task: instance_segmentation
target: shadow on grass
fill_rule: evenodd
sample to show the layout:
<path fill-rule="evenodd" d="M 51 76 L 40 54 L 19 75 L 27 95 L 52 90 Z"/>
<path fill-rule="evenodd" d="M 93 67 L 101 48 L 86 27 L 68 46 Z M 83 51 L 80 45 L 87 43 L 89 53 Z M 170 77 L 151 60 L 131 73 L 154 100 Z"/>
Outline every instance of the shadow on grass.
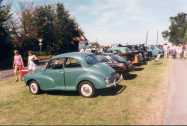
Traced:
<path fill-rule="evenodd" d="M 136 74 L 126 73 L 123 78 L 125 79 L 123 80 L 132 80 L 136 78 L 137 78 L 138 75 Z"/>
<path fill-rule="evenodd" d="M 142 67 L 138 67 L 133 70 L 135 71 L 141 71 L 145 69 Z"/>
<path fill-rule="evenodd" d="M 58 90 L 60 91 L 57 90 L 55 91 L 48 91 L 42 92 L 45 94 L 57 96 L 79 96 L 78 92 L 74 91 L 62 91 Z"/>
<path fill-rule="evenodd" d="M 95 97 L 100 96 L 112 96 L 117 95 L 123 92 L 126 88 L 126 86 L 118 85 L 115 87 L 109 88 L 97 90 L 96 95 Z M 78 92 L 76 91 L 46 91 L 48 92 L 43 92 L 43 94 L 46 94 L 54 96 L 77 96 L 75 97 L 80 96 Z"/>
<path fill-rule="evenodd" d="M 117 85 L 117 86 L 112 88 L 102 89 L 97 91 L 97 96 L 113 96 L 121 94 L 122 92 L 126 90 L 127 86 L 121 85 Z"/>
<path fill-rule="evenodd" d="M 164 64 L 160 61 L 156 61 L 152 64 L 155 65 L 159 65 Z"/>

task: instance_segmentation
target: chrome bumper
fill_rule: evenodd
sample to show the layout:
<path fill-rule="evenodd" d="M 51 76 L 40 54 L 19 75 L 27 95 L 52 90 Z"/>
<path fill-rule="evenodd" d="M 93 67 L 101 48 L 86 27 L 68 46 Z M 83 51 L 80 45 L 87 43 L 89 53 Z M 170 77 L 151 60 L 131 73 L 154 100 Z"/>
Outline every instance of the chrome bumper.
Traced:
<path fill-rule="evenodd" d="M 112 83 L 107 84 L 106 86 L 107 88 L 115 86 L 117 86 L 117 84 L 119 84 L 123 79 L 123 77 L 121 77 L 117 80 L 113 80 L 115 81 Z"/>

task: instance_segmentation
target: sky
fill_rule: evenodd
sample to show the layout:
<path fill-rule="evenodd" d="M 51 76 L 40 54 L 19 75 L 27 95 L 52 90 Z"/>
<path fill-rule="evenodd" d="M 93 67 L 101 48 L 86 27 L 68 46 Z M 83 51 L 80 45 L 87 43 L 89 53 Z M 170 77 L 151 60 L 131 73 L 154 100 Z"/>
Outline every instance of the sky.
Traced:
<path fill-rule="evenodd" d="M 149 32 L 148 40 L 149 44 L 155 44 L 157 39 L 157 31 L 158 33 L 159 43 L 164 41 L 162 37 L 161 32 L 168 29 L 169 25 L 169 17 L 177 15 L 177 13 L 182 12 L 187 12 L 187 0 L 12 0 L 13 11 L 19 10 L 18 2 L 32 1 L 34 5 L 41 5 L 58 3 L 59 2 L 64 3 L 65 7 L 76 20 L 85 34 L 89 41 L 97 41 L 101 44 L 116 44 L 121 43 L 136 44 L 145 43 L 146 33 Z"/>

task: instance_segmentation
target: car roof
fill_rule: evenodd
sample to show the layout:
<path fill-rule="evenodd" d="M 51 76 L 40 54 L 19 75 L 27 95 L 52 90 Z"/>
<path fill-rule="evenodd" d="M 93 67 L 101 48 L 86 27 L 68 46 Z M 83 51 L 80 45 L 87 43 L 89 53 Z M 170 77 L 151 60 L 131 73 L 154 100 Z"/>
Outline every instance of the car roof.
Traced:
<path fill-rule="evenodd" d="M 84 57 L 88 55 L 92 55 L 92 53 L 88 53 L 76 52 L 73 52 L 69 53 L 64 53 L 53 57 L 52 59 L 57 58 L 69 57 L 72 58 L 79 58 Z"/>

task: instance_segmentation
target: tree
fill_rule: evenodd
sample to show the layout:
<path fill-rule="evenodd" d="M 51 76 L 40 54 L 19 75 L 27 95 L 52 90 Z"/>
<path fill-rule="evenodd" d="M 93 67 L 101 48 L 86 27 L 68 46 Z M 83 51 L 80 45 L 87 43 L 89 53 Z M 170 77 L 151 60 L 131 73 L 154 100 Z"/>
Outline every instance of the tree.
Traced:
<path fill-rule="evenodd" d="M 167 39 L 171 42 L 175 44 L 178 44 L 185 41 L 185 36 L 187 29 L 187 19 L 186 15 L 187 15 L 186 13 L 180 13 L 176 16 L 172 17 L 170 17 L 170 21 L 171 23 L 169 27 L 169 30 L 167 31 L 162 32 L 162 34 L 163 38 Z"/>
<path fill-rule="evenodd" d="M 27 52 L 28 49 L 37 50 L 39 45 L 39 39 L 42 39 L 43 47 L 42 45 L 42 50 L 48 52 L 52 54 L 57 54 L 67 52 L 78 51 L 78 47 L 81 36 L 83 36 L 83 33 L 79 26 L 66 9 L 65 9 L 63 4 L 49 5 L 40 6 L 34 7 L 31 2 L 30 4 L 28 3 L 27 2 L 25 6 L 24 3 L 20 3 L 21 10 L 21 16 L 18 20 L 22 23 L 21 24 L 10 21 L 9 25 L 12 30 L 12 40 L 16 47 L 20 48 L 24 51 L 22 52 Z"/>
<path fill-rule="evenodd" d="M 56 34 L 54 26 L 55 14 L 54 10 L 53 10 L 52 6 L 48 5 L 47 6 L 43 6 L 36 9 L 34 15 L 35 13 L 34 23 L 35 27 L 36 27 L 39 29 L 37 30 L 38 34 L 38 38 L 42 38 L 43 42 L 43 50 L 50 51 L 48 52 L 53 53 L 58 49 L 54 47 L 54 43 L 56 40 L 56 36 L 55 36 Z"/>
<path fill-rule="evenodd" d="M 184 41 L 186 44 L 187 40 L 187 32 L 186 30 L 184 37 Z"/>
<path fill-rule="evenodd" d="M 78 30 L 78 25 L 75 21 L 74 18 L 71 17 L 68 11 L 66 11 L 63 5 L 64 4 L 57 4 L 57 10 L 56 8 L 57 14 L 56 22 L 57 30 L 59 31 L 57 35 L 58 44 L 57 44 L 61 49 L 58 51 L 62 52 L 66 52 L 77 51 L 78 49 L 78 44 L 77 46 L 78 42 L 73 38 L 79 37 L 82 32 L 79 28 Z"/>
<path fill-rule="evenodd" d="M 38 36 L 43 39 L 44 48 L 43 49 L 48 51 L 54 54 L 58 54 L 60 53 L 67 52 L 78 51 L 78 44 L 76 37 L 80 37 L 83 33 L 78 26 L 78 24 L 76 23 L 74 18 L 72 18 L 68 11 L 66 11 L 63 5 L 64 4 L 58 4 L 54 6 L 49 5 L 40 7 L 35 10 L 35 20 L 34 18 L 35 25 L 38 29 Z"/>
<path fill-rule="evenodd" d="M 0 2 L 0 68 L 3 69 L 1 68 L 6 68 L 11 66 L 12 50 L 12 46 L 10 40 L 9 31 L 8 27 L 7 22 L 11 16 L 10 11 L 10 7 L 2 4 L 2 0 Z"/>

